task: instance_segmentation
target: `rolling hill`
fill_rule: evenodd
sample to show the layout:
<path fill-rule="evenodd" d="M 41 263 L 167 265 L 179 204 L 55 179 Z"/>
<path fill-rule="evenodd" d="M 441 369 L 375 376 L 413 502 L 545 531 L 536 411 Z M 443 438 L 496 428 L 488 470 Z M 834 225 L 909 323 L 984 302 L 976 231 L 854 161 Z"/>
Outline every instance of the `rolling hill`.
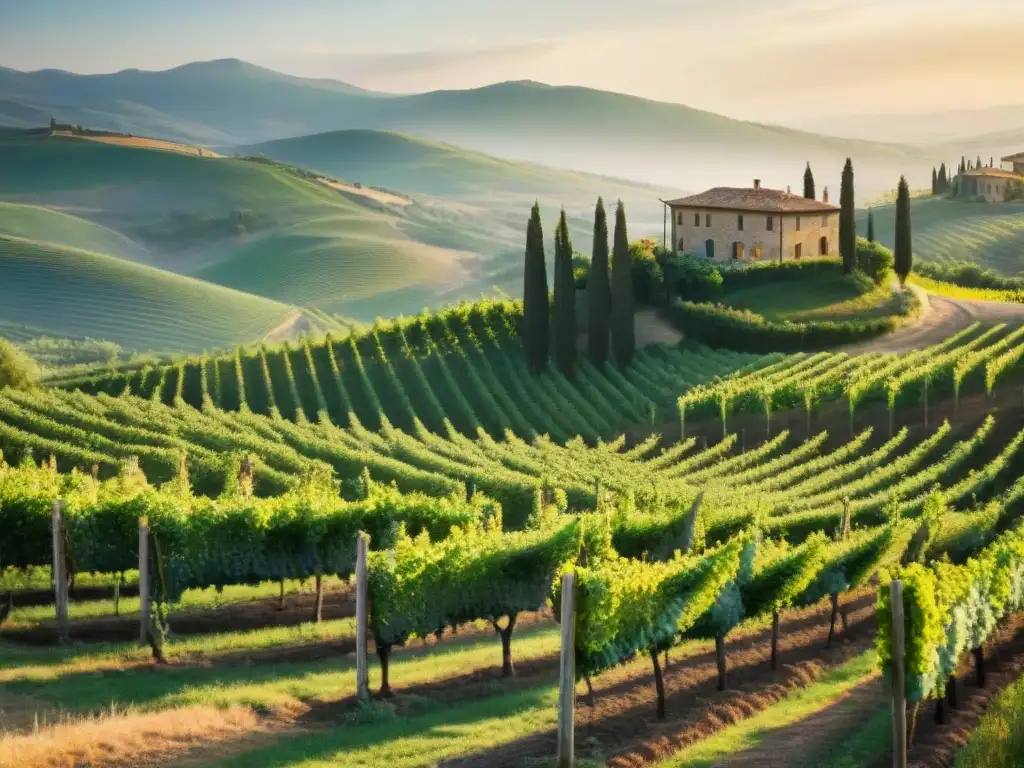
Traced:
<path fill-rule="evenodd" d="M 911 199 L 912 232 L 915 258 L 938 262 L 972 261 L 1003 274 L 1012 276 L 1024 274 L 1024 204 L 988 204 L 928 197 Z M 886 205 L 873 209 L 876 239 L 890 248 L 894 245 L 895 205 Z M 858 211 L 857 226 L 858 233 L 866 233 L 866 211 Z"/>
<path fill-rule="evenodd" d="M 738 120 L 684 106 L 579 87 L 556 87 L 530 82 L 509 82 L 468 90 L 393 96 L 364 92 L 340 82 L 298 79 L 235 60 L 194 63 L 162 72 L 127 71 L 105 75 L 80 75 L 50 70 L 38 72 L 0 71 L 0 123 L 25 126 L 45 124 L 51 114 L 62 120 L 108 129 L 209 144 L 236 145 L 343 129 L 372 129 L 396 131 L 463 146 L 501 156 L 686 189 L 748 182 L 756 176 L 770 186 L 798 185 L 804 163 L 809 160 L 819 172 L 819 185 L 837 186 L 844 158 L 856 158 L 859 192 L 868 195 L 890 187 L 902 173 L 919 186 L 939 158 L 922 150 L 900 145 L 836 138 Z"/>
<path fill-rule="evenodd" d="M 632 230 L 636 236 L 662 224 L 658 190 L 642 185 L 499 159 L 455 147 L 389 134 L 358 132 L 332 137 L 319 173 L 331 168 L 330 178 L 262 157 L 209 157 L 58 136 L 0 135 L 0 234 L 23 250 L 31 246 L 72 261 L 72 253 L 109 258 L 125 267 L 131 262 L 155 268 L 145 273 L 156 282 L 176 275 L 193 279 L 176 285 L 178 289 L 221 286 L 267 300 L 256 321 L 215 329 L 192 328 L 183 312 L 180 334 L 168 325 L 143 329 L 135 340 L 113 319 L 110 325 L 40 322 L 21 316 L 21 305 L 0 303 L 0 320 L 41 327 L 54 334 L 99 335 L 130 348 L 186 349 L 262 338 L 268 327 L 267 314 L 278 318 L 296 307 L 367 322 L 490 292 L 495 287 L 513 294 L 519 290 L 524 221 L 534 200 L 541 199 L 551 235 L 558 206 L 566 204 L 578 249 L 588 250 L 593 203 L 598 195 L 629 198 Z M 394 194 L 376 192 L 369 182 L 410 185 Z M 32 283 L 40 306 L 48 305 L 42 278 Z M 647 204 L 646 226 L 631 205 Z M 451 194 L 442 199 L 419 192 Z"/>
<path fill-rule="evenodd" d="M 57 336 L 71 334 L 109 340 L 133 349 L 200 351 L 209 348 L 228 348 L 240 342 L 262 338 L 297 312 L 284 304 L 91 251 L 0 234 L 0 319 L 35 327 Z"/>

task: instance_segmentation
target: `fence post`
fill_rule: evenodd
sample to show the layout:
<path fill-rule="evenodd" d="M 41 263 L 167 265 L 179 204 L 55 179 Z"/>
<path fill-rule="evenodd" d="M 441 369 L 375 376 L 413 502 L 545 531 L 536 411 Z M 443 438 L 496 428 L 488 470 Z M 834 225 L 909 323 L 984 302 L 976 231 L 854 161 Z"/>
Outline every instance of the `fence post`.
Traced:
<path fill-rule="evenodd" d="M 904 656 L 905 638 L 905 631 L 902 580 L 897 579 L 890 582 L 890 592 L 892 612 L 892 642 L 893 688 L 892 726 L 893 734 L 893 768 L 907 768 L 907 735 Z"/>
<path fill-rule="evenodd" d="M 575 638 L 574 603 L 575 573 L 569 572 L 562 576 L 560 677 L 557 768 L 572 768 L 574 761 L 575 655 Z"/>
<path fill-rule="evenodd" d="M 148 549 L 149 549 L 149 533 L 148 518 L 142 517 L 139 521 L 139 540 L 138 544 L 139 560 L 138 570 L 139 574 L 140 622 L 140 644 L 145 645 L 148 641 L 148 634 L 150 626 L 151 596 Z"/>
<path fill-rule="evenodd" d="M 68 616 L 68 576 L 66 566 L 63 523 L 63 500 L 54 500 L 52 507 L 52 536 L 53 558 L 53 573 L 55 593 L 55 613 L 58 642 L 62 644 L 68 641 L 69 637 Z"/>
<path fill-rule="evenodd" d="M 356 683 L 357 699 L 362 702 L 368 702 L 370 698 L 367 659 L 368 608 L 367 569 L 367 539 L 361 532 L 357 538 L 356 567 Z"/>

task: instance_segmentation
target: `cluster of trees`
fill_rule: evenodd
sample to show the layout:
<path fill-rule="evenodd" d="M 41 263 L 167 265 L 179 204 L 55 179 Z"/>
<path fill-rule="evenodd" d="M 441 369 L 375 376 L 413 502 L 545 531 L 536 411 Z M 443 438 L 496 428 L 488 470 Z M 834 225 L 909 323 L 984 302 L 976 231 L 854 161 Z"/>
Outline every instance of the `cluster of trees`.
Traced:
<path fill-rule="evenodd" d="M 952 178 L 948 173 L 944 161 L 937 170 L 933 167 L 932 173 L 931 194 L 936 195 L 944 194 L 950 190 L 952 186 Z"/>
<path fill-rule="evenodd" d="M 543 233 L 539 204 L 535 203 L 527 227 L 524 273 L 524 311 L 522 329 L 524 347 L 531 370 L 537 372 L 545 368 L 553 341 L 555 363 L 566 376 L 572 374 L 576 361 L 576 294 L 577 280 L 573 250 L 564 209 L 556 226 L 554 248 L 554 295 L 549 294 Z M 624 205 L 620 200 L 616 210 L 610 264 L 607 219 L 603 200 L 599 199 L 595 208 L 593 250 L 587 282 L 588 304 L 588 354 L 594 365 L 603 366 L 611 352 L 618 363 L 623 366 L 631 360 L 635 349 L 633 263 L 628 237 Z"/>
<path fill-rule="evenodd" d="M 852 160 L 848 157 L 843 170 L 840 197 L 839 246 L 844 269 L 847 274 L 852 273 L 857 266 L 857 239 L 855 218 L 854 175 Z M 902 286 L 911 272 L 913 263 L 910 203 L 910 189 L 905 177 L 901 176 L 897 190 L 894 248 L 894 269 Z M 873 215 L 869 209 L 867 228 L 867 240 L 872 243 L 875 239 Z"/>
<path fill-rule="evenodd" d="M 9 387 L 15 389 L 31 389 L 39 379 L 40 372 L 35 362 L 12 343 L 0 337 L 0 390 Z"/>

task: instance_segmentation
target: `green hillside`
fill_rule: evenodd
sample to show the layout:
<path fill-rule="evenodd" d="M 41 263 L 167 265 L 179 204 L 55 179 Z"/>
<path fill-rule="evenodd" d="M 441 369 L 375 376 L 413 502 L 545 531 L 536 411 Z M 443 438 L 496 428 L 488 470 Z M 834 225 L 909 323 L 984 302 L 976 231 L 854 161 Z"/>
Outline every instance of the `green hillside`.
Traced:
<path fill-rule="evenodd" d="M 370 130 L 344 130 L 272 141 L 240 148 L 244 153 L 263 155 L 296 165 L 320 170 L 326 173 L 392 189 L 444 197 L 476 199 L 481 192 L 489 195 L 484 205 L 539 195 L 556 199 L 561 196 L 564 203 L 583 198 L 590 206 L 598 195 L 641 198 L 655 202 L 659 190 L 646 185 L 553 168 L 531 163 L 509 160 L 444 143 L 386 131 Z"/>
<path fill-rule="evenodd" d="M 919 198 L 911 200 L 913 242 L 915 257 L 927 261 L 944 262 L 971 261 L 1006 275 L 1024 275 L 1024 204 L 987 204 L 946 198 Z M 889 247 L 894 245 L 895 205 L 887 205 L 873 209 L 876 239 Z M 866 211 L 858 211 L 857 229 L 860 234 L 866 233 Z"/>
<path fill-rule="evenodd" d="M 94 252 L 0 235 L 0 318 L 45 330 L 55 335 L 70 334 L 106 339 L 133 349 L 175 349 L 199 351 L 205 348 L 229 347 L 240 342 L 261 338 L 290 315 L 292 310 L 283 304 Z"/>
<path fill-rule="evenodd" d="M 63 212 L 41 207 L 0 202 L 0 235 L 74 247 L 131 259 L 140 257 L 143 251 L 141 246 L 118 232 L 82 218 Z"/>

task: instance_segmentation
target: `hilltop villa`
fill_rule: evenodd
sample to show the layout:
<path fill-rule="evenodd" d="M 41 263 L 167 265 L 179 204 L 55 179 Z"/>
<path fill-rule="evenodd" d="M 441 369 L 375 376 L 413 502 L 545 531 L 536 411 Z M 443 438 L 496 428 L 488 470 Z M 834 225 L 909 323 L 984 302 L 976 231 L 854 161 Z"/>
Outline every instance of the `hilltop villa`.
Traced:
<path fill-rule="evenodd" d="M 957 196 L 968 197 L 992 203 L 1000 203 L 1009 200 L 1020 200 L 1024 191 L 1024 152 L 1001 158 L 1002 162 L 1012 164 L 1012 170 L 994 167 L 976 167 L 966 171 L 960 175 L 956 189 Z"/>
<path fill-rule="evenodd" d="M 829 204 L 827 188 L 820 202 L 785 191 L 763 188 L 759 179 L 755 179 L 751 188 L 716 187 L 699 194 L 664 202 L 671 212 L 673 249 L 678 252 L 705 256 L 712 259 L 758 261 L 762 259 L 787 260 L 827 255 L 835 252 L 838 241 L 838 207 Z"/>

